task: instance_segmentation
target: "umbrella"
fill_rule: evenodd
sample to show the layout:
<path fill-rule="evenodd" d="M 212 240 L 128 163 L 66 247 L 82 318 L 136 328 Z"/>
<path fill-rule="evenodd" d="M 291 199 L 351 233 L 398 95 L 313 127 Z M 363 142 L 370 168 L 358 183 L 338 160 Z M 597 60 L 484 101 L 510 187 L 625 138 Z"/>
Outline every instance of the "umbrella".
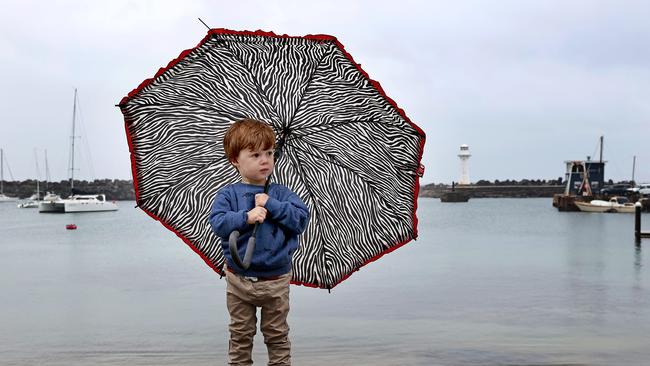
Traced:
<path fill-rule="evenodd" d="M 293 283 L 331 289 L 361 267 L 417 237 L 416 207 L 425 135 L 361 68 L 335 37 L 324 35 L 296 37 L 260 31 L 237 31 L 212 28 L 196 47 L 185 51 L 123 98 L 119 105 L 124 116 L 138 206 L 180 237 L 216 272 L 223 274 L 224 259 L 220 239 L 213 233 L 207 220 L 212 201 L 219 188 L 240 180 L 238 174 L 225 157 L 222 142 L 225 132 L 235 120 L 253 118 L 270 124 L 276 133 L 279 152 L 272 180 L 295 191 L 310 208 L 310 222 L 293 257 Z"/>

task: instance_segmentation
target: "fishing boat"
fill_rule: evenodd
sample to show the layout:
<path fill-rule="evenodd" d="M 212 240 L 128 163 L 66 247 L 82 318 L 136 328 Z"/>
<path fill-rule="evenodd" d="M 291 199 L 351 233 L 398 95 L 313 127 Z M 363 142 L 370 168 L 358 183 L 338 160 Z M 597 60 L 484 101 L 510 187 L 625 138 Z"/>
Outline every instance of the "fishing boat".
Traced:
<path fill-rule="evenodd" d="M 588 155 L 586 160 L 573 160 L 565 161 L 566 166 L 565 181 L 566 183 L 564 193 L 553 195 L 553 206 L 560 211 L 578 211 L 581 209 L 575 203 L 579 201 L 585 202 L 597 198 L 596 196 L 604 186 L 605 180 L 605 167 L 606 161 L 603 160 L 603 154 L 604 136 L 601 136 L 599 145 L 600 157 L 598 160 L 593 160 Z"/>
<path fill-rule="evenodd" d="M 601 212 L 624 213 L 635 213 L 635 205 L 629 201 L 626 197 L 621 197 L 617 196 L 615 197 L 611 197 L 608 201 L 600 200 L 593 200 L 589 202 L 584 202 L 576 201 L 575 203 L 580 211 L 587 212 Z"/>

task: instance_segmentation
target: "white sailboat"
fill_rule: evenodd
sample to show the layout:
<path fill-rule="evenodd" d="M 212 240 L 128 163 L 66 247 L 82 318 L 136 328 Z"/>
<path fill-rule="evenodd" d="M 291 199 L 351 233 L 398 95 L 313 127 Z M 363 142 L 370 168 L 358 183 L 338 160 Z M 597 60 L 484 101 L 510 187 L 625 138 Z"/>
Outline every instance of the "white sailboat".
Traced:
<path fill-rule="evenodd" d="M 48 187 L 48 182 L 50 181 L 49 162 L 47 156 L 47 150 L 45 150 L 45 162 L 46 188 L 46 193 L 41 202 L 40 201 L 38 207 L 40 212 L 64 212 L 64 207 L 58 206 L 52 203 L 54 202 L 61 201 L 61 197 L 57 194 L 47 191 Z"/>
<path fill-rule="evenodd" d="M 61 198 L 59 195 L 48 191 L 48 183 L 50 182 L 50 178 L 49 163 L 47 155 L 47 150 L 46 148 L 44 152 L 45 158 L 45 189 L 46 193 L 44 197 L 43 196 L 43 201 L 51 202 L 52 201 L 60 200 Z"/>
<path fill-rule="evenodd" d="M 17 201 L 17 197 L 11 197 L 4 194 L 4 153 L 3 149 L 0 149 L 0 203 L 7 202 L 13 202 Z"/>
<path fill-rule="evenodd" d="M 28 200 L 17 205 L 18 208 L 38 208 L 41 200 L 40 193 L 40 174 L 38 164 L 38 157 L 35 148 L 34 152 L 37 176 L 36 181 L 36 192 L 31 196 L 30 196 Z"/>
<path fill-rule="evenodd" d="M 39 204 L 39 213 L 59 213 L 113 211 L 118 210 L 117 204 L 113 201 L 107 201 L 104 194 L 74 194 L 74 149 L 77 100 L 77 90 L 75 88 L 73 109 L 71 148 L 71 172 L 70 185 L 72 196 L 66 199 L 62 199 L 57 196 L 46 197 L 47 201 L 45 200 Z"/>

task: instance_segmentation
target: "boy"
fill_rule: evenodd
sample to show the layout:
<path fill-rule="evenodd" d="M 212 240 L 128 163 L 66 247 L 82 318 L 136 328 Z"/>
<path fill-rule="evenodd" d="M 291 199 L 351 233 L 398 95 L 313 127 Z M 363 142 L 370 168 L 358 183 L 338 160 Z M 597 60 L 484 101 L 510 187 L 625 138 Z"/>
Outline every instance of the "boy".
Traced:
<path fill-rule="evenodd" d="M 278 184 L 270 184 L 268 194 L 263 193 L 266 180 L 272 173 L 274 165 L 275 134 L 269 125 L 252 119 L 244 119 L 233 124 L 224 136 L 224 147 L 227 158 L 240 174 L 241 182 L 224 187 L 218 193 L 212 205 L 209 221 L 215 233 L 220 236 L 226 261 L 225 269 L 227 284 L 226 300 L 230 318 L 229 365 L 253 365 L 251 354 L 257 326 L 256 309 L 261 306 L 261 329 L 268 352 L 269 365 L 290 365 L 290 344 L 288 336 L 289 288 L 291 277 L 292 254 L 298 248 L 298 237 L 304 230 L 308 222 L 309 210 L 298 196 L 286 187 Z M 228 244 L 230 233 L 235 230 L 240 232 L 238 244 L 247 243 L 255 224 L 259 223 L 256 235 L 256 245 L 249 268 L 245 270 L 238 267 L 232 259 Z M 246 245 L 240 245 L 238 253 L 243 259 Z"/>

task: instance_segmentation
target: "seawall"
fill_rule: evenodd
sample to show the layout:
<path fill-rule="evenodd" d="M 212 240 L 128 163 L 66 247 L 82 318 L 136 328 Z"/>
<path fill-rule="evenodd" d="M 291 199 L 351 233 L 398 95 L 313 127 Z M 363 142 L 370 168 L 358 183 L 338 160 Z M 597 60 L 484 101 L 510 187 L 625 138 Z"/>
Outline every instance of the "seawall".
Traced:
<path fill-rule="evenodd" d="M 455 191 L 469 195 L 472 198 L 521 198 L 544 197 L 551 197 L 555 194 L 564 193 L 565 185 L 492 185 L 488 186 L 468 185 L 456 185 Z M 432 185 L 421 186 L 419 196 L 424 197 L 430 197 L 439 198 L 443 193 L 451 191 L 451 187 L 443 185 Z"/>

